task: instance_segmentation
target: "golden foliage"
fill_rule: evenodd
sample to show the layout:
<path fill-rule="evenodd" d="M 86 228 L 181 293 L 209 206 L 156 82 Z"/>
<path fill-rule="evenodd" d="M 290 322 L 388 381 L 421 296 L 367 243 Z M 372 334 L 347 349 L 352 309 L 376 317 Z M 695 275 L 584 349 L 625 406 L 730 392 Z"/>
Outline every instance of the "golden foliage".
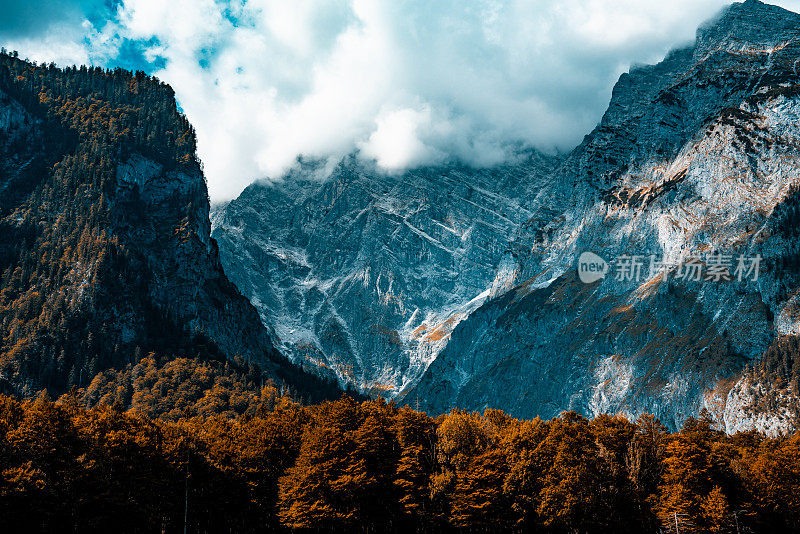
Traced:
<path fill-rule="evenodd" d="M 518 421 L 495 409 L 482 414 L 454 411 L 435 419 L 414 410 L 377 400 L 358 402 L 348 397 L 305 407 L 269 385 L 257 389 L 230 373 L 205 363 L 180 360 L 159 364 L 151 355 L 115 377 L 98 378 L 83 395 L 76 391 L 54 402 L 45 395 L 22 401 L 0 395 L 0 513 L 12 530 L 50 530 L 181 531 L 186 512 L 189 531 L 255 531 L 281 529 L 360 531 L 433 531 L 656 532 L 686 532 L 795 531 L 800 525 L 800 436 L 772 439 L 753 433 L 730 436 L 713 429 L 708 419 L 690 420 L 680 433 L 669 434 L 652 415 L 632 421 L 620 416 L 601 416 L 590 421 L 570 411 L 551 421 Z"/>

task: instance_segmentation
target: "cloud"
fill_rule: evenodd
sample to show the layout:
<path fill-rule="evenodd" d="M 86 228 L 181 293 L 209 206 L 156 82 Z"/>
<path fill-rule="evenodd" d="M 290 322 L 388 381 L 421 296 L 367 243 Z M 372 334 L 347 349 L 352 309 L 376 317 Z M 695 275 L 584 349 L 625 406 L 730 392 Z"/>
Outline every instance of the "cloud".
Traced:
<path fill-rule="evenodd" d="M 692 41 L 696 27 L 725 5 L 721 0 L 675 0 L 669 3 L 634 0 L 439 0 L 435 2 L 405 0 L 122 0 L 107 21 L 98 22 L 84 2 L 75 3 L 89 20 L 73 26 L 80 37 L 64 33 L 60 39 L 19 23 L 16 34 L 26 34 L 23 55 L 47 60 L 47 50 L 104 65 L 119 65 L 126 49 L 151 72 L 174 86 L 180 105 L 197 129 L 199 154 L 204 163 L 212 201 L 229 200 L 255 179 L 279 179 L 302 156 L 333 160 L 356 150 L 388 171 L 454 159 L 477 165 L 491 165 L 510 157 L 520 143 L 546 150 L 568 150 L 593 128 L 606 108 L 614 81 L 633 63 L 656 62 L 671 48 Z M 800 8 L 794 0 L 785 7 Z"/>
<path fill-rule="evenodd" d="M 420 110 L 410 109 L 402 109 L 379 115 L 376 128 L 368 140 L 360 145 L 364 155 L 375 160 L 380 167 L 389 170 L 399 170 L 409 166 L 437 162 L 442 160 L 447 155 L 427 145 L 420 135 L 420 129 L 430 130 L 432 123 L 432 113 L 429 105 Z"/>

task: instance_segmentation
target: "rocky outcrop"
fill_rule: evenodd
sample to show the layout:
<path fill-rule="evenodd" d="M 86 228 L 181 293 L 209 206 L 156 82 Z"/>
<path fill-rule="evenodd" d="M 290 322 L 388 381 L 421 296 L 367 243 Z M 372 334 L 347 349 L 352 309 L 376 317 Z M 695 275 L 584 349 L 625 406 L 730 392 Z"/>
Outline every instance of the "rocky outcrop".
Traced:
<path fill-rule="evenodd" d="M 151 280 L 148 285 L 151 302 L 193 332 L 202 334 L 213 340 L 226 355 L 263 363 L 276 355 L 266 329 L 262 326 L 254 309 L 228 280 L 220 264 L 217 244 L 210 238 L 209 205 L 204 179 L 200 171 L 165 170 L 163 166 L 138 154 L 134 154 L 116 168 L 117 190 L 113 197 L 114 231 L 140 258 Z M 135 220 L 129 216 L 131 212 L 136 213 Z"/>

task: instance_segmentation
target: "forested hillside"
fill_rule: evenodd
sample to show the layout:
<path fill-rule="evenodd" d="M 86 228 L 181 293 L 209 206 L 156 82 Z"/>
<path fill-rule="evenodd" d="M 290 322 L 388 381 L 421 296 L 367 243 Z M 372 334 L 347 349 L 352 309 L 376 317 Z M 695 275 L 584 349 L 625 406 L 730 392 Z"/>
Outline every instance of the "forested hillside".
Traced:
<path fill-rule="evenodd" d="M 264 375 L 320 397 L 336 394 L 337 387 L 301 373 L 276 351 L 254 308 L 241 295 L 221 270 L 216 243 L 210 238 L 209 201 L 201 167 L 195 153 L 195 132 L 177 108 L 171 87 L 143 73 L 85 67 L 60 69 L 52 65 L 35 65 L 3 52 L 0 56 L 0 390 L 28 396 L 44 387 L 58 395 L 73 386 L 86 386 L 103 369 L 120 369 L 152 352 L 161 358 L 192 357 L 218 361 L 235 360 L 258 367 Z"/>
<path fill-rule="evenodd" d="M 193 417 L 179 417 L 156 406 L 146 387 L 136 386 L 137 406 L 125 412 L 110 397 L 88 410 L 79 391 L 53 402 L 45 395 L 24 401 L 0 395 L 0 516 L 7 531 L 150 532 L 217 532 L 258 532 L 294 529 L 351 532 L 515 531 L 524 532 L 675 532 L 676 522 L 680 532 L 792 532 L 800 528 L 800 436 L 772 439 L 753 432 L 731 436 L 713 429 L 707 419 L 690 419 L 681 432 L 671 434 L 651 415 L 633 422 L 614 415 L 588 420 L 570 411 L 551 421 L 520 421 L 493 409 L 480 414 L 455 411 L 435 419 L 412 409 L 378 401 L 357 402 L 349 398 L 305 407 L 268 385 L 240 403 L 241 415 L 208 412 L 209 398 L 224 399 L 231 386 L 219 385 L 198 403 L 170 388 L 166 398 L 181 403 Z M 199 375 L 214 372 L 178 361 L 171 372 Z"/>

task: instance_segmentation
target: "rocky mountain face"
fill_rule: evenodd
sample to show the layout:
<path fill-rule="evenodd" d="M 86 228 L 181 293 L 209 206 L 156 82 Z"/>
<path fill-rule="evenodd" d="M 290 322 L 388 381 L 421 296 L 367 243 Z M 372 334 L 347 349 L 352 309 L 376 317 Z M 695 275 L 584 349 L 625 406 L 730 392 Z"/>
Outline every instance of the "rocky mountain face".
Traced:
<path fill-rule="evenodd" d="M 537 184 L 518 182 L 518 173 L 545 177 L 555 161 L 527 151 L 514 166 L 477 171 L 458 167 L 422 169 L 390 177 L 351 158 L 341 163 L 329 179 L 319 179 L 317 165 L 308 164 L 277 186 L 251 185 L 240 197 L 213 215 L 215 238 L 219 241 L 225 268 L 240 289 L 257 306 L 264 322 L 274 328 L 283 350 L 297 360 L 361 389 L 395 397 L 406 385 L 416 381 L 447 342 L 454 327 L 489 298 L 510 288 L 515 276 L 508 238 L 533 215 L 520 201 Z"/>
<path fill-rule="evenodd" d="M 26 395 L 45 387 L 57 393 L 73 386 L 85 386 L 103 369 L 120 367 L 151 352 L 161 356 L 203 356 L 256 364 L 270 377 L 290 381 L 301 374 L 277 352 L 255 309 L 224 275 L 216 243 L 210 236 L 209 205 L 205 181 L 195 154 L 194 131 L 176 107 L 171 88 L 140 73 L 36 66 L 5 54 L 0 57 L 0 326 L 0 386 Z"/>
<path fill-rule="evenodd" d="M 603 412 L 654 413 L 673 429 L 704 408 L 728 431 L 755 428 L 774 433 L 796 428 L 800 368 L 795 339 L 800 332 L 798 297 L 800 178 L 800 15 L 752 0 L 731 6 L 699 29 L 694 46 L 672 52 L 658 65 L 635 67 L 619 79 L 602 122 L 569 155 L 551 158 L 527 151 L 517 161 L 494 169 L 424 168 L 389 177 L 355 158 L 344 160 L 327 179 L 311 163 L 277 184 L 256 184 L 212 216 L 225 270 L 275 331 L 282 349 L 294 359 L 336 376 L 340 381 L 439 413 L 453 408 L 501 408 L 518 417 L 551 417 L 568 408 L 591 416 Z M 575 266 L 581 253 L 589 251 L 608 261 L 611 273 L 595 283 L 582 283 Z M 625 276 L 626 257 L 642 264 L 636 276 Z M 703 270 L 697 281 L 687 264 Z"/>

